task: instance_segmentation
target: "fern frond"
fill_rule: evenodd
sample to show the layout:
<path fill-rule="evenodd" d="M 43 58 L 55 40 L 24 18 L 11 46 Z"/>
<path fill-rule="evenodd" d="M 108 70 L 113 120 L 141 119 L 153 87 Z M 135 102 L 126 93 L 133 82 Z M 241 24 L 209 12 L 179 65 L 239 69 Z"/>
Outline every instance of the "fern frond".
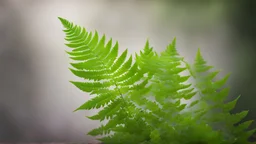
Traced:
<path fill-rule="evenodd" d="M 226 134 L 228 133 L 229 137 L 227 140 L 231 140 L 235 137 L 240 143 L 242 139 L 243 139 L 243 143 L 248 143 L 247 139 L 250 137 L 245 138 L 239 138 L 242 137 L 238 133 L 238 131 L 243 134 L 248 127 L 237 127 L 233 125 L 239 122 L 247 115 L 248 111 L 244 111 L 240 113 L 234 114 L 230 114 L 230 111 L 235 107 L 236 103 L 240 96 L 238 97 L 234 100 L 224 104 L 224 100 L 226 100 L 229 92 L 229 88 L 222 88 L 225 84 L 229 78 L 230 74 L 227 75 L 223 78 L 219 80 L 215 81 L 213 79 L 219 72 L 220 71 L 209 72 L 212 67 L 207 65 L 199 50 L 198 50 L 194 65 L 193 66 L 192 70 L 195 77 L 194 77 L 196 81 L 196 86 L 198 89 L 200 97 L 200 101 L 201 103 L 205 103 L 209 106 L 207 106 L 208 112 L 200 118 L 205 119 L 208 123 L 212 125 L 212 127 L 216 129 L 216 126 L 216 125 L 223 124 L 224 122 L 224 126 L 220 129 L 217 128 L 217 130 L 219 130 Z M 240 130 L 235 130 L 238 129 Z"/>
<path fill-rule="evenodd" d="M 127 49 L 118 57 L 118 41 L 112 48 L 112 39 L 109 40 L 107 44 L 105 44 L 105 34 L 101 38 L 96 30 L 94 33 L 88 32 L 84 29 L 62 18 L 59 18 L 66 29 L 64 31 L 66 34 L 66 40 L 70 43 L 66 44 L 72 50 L 67 52 L 71 56 L 69 57 L 76 62 L 71 62 L 72 68 L 70 68 L 71 72 L 75 75 L 82 78 L 87 81 L 79 82 L 71 81 L 76 87 L 83 91 L 91 94 L 95 94 L 96 96 L 79 107 L 74 111 L 81 110 L 87 110 L 104 107 L 99 113 L 93 116 L 88 117 L 89 119 L 101 121 L 107 119 L 112 119 L 116 118 L 120 111 L 125 111 L 128 115 L 128 117 L 136 117 L 136 115 L 130 114 L 129 107 L 135 109 L 135 106 L 130 104 L 124 96 L 132 90 L 140 88 L 144 88 L 148 81 L 143 77 L 144 73 L 139 69 L 136 62 L 132 63 L 132 56 L 128 56 Z M 106 126 L 102 126 L 88 133 L 92 135 L 105 134 L 116 130 L 110 127 L 112 121 L 109 121 Z M 141 81 L 142 82 L 137 84 L 135 83 Z M 125 123 L 125 120 L 120 123 Z"/>
<path fill-rule="evenodd" d="M 105 35 L 100 38 L 96 30 L 93 34 L 86 31 L 85 28 L 82 28 L 62 18 L 59 18 L 66 29 L 65 31 L 68 43 L 67 46 L 73 49 L 71 52 L 68 52 L 69 55 L 72 55 L 71 59 L 80 62 L 72 63 L 71 64 L 75 69 L 71 68 L 70 70 L 77 76 L 93 82 L 72 82 L 75 86 L 82 90 L 86 92 L 95 93 L 97 89 L 106 89 L 111 87 L 115 87 L 118 89 L 123 86 L 133 85 L 135 81 L 139 80 L 144 76 L 138 73 L 131 77 L 131 72 L 133 73 L 137 71 L 137 67 L 136 62 L 131 68 L 132 61 L 131 56 L 127 61 L 127 49 L 118 58 L 118 42 L 112 48 L 112 39 L 105 45 Z M 117 93 L 110 93 L 118 96 Z M 87 104 L 87 108 L 91 109 L 90 108 Z M 103 80 L 105 82 L 99 82 Z M 100 93 L 96 93 L 99 95 Z"/>
<path fill-rule="evenodd" d="M 179 54 L 176 48 L 176 37 L 167 47 L 164 51 L 159 54 L 152 48 L 147 40 L 143 50 L 135 54 L 135 59 L 134 61 L 132 55 L 128 55 L 128 49 L 125 49 L 119 56 L 119 46 L 118 42 L 113 43 L 111 38 L 107 42 L 105 34 L 101 37 L 97 31 L 89 32 L 84 28 L 74 24 L 65 19 L 58 17 L 64 27 L 66 44 L 70 49 L 66 51 L 72 61 L 70 70 L 74 75 L 83 79 L 80 81 L 69 81 L 75 86 L 81 90 L 95 96 L 74 110 L 89 110 L 102 108 L 98 113 L 92 116 L 87 116 L 88 119 L 101 121 L 107 120 L 106 124 L 90 131 L 88 134 L 93 136 L 106 135 L 98 140 L 106 144 L 207 144 L 249 144 L 248 139 L 256 130 L 247 130 L 253 121 L 248 121 L 238 124 L 247 115 L 248 111 L 232 114 L 230 112 L 235 106 L 240 96 L 233 100 L 225 103 L 229 93 L 229 87 L 224 87 L 230 75 L 228 74 L 219 80 L 215 80 L 220 71 L 212 71 L 213 66 L 209 66 L 201 54 L 200 49 L 198 49 L 194 62 L 192 65 L 187 62 Z M 195 79 L 195 84 L 187 82 L 191 78 Z M 181 75 L 183 71 L 188 71 L 190 75 Z M 191 103 L 183 103 L 183 100 L 191 100 Z"/>

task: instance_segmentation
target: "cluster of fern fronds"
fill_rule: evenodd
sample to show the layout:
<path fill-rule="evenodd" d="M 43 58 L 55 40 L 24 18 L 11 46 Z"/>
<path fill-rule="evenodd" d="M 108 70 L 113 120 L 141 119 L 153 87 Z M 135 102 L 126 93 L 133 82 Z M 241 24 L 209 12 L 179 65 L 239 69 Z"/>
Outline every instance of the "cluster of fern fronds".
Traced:
<path fill-rule="evenodd" d="M 128 55 L 127 49 L 119 55 L 118 53 L 119 47 L 117 42 L 113 43 L 111 39 L 107 41 L 105 35 L 100 37 L 97 32 L 89 32 L 84 28 L 74 24 L 63 18 L 59 18 L 65 29 L 67 43 L 66 45 L 72 49 L 67 52 L 73 61 L 71 71 L 75 75 L 85 80 L 80 82 L 70 81 L 81 90 L 88 93 L 94 97 L 75 110 L 79 110 L 102 109 L 95 115 L 87 117 L 92 120 L 107 120 L 106 124 L 90 131 L 88 134 L 94 136 L 103 135 L 99 140 L 106 144 L 249 144 L 248 139 L 254 132 L 254 130 L 247 130 L 252 121 L 248 121 L 235 125 L 239 122 L 247 115 L 248 111 L 243 111 L 236 114 L 229 113 L 235 106 L 238 98 L 227 103 L 225 101 L 229 92 L 229 88 L 224 87 L 229 75 L 227 75 L 219 80 L 214 80 L 219 71 L 212 71 L 213 66 L 208 66 L 202 56 L 199 50 L 198 51 L 193 64 L 187 63 L 178 53 L 175 47 L 175 39 L 167 46 L 166 50 L 159 54 L 154 51 L 147 41 L 143 50 L 134 58 Z M 180 73 L 185 71 L 189 72 L 188 76 Z M 194 80 L 193 84 L 188 82 L 189 79 Z M 184 103 L 186 100 L 191 102 Z"/>

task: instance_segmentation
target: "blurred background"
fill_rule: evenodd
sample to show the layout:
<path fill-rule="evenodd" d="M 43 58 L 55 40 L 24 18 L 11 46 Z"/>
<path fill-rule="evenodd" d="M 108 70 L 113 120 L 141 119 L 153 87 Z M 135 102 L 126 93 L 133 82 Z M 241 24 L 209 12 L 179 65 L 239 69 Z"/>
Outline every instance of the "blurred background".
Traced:
<path fill-rule="evenodd" d="M 57 18 L 59 16 L 65 18 L 90 30 L 97 30 L 101 35 L 105 33 L 109 37 L 119 41 L 121 51 L 128 47 L 130 53 L 138 52 L 143 48 L 147 38 L 157 51 L 162 51 L 176 36 L 178 52 L 188 61 L 192 64 L 197 48 L 201 48 L 202 54 L 211 66 L 222 70 L 221 75 L 233 72 L 228 83 L 231 87 L 230 100 L 241 94 L 241 98 L 233 112 L 238 112 L 242 110 L 251 110 L 246 118 L 256 120 L 256 65 L 256 27 L 256 6 L 256 0 L 197 0 L 191 1 L 167 0 L 163 1 L 159 0 L 36 0 L 0 0 L 0 142 L 85 142 L 93 138 L 85 135 L 91 129 L 96 127 L 101 123 L 88 120 L 85 116 L 92 115 L 96 111 L 76 112 L 71 112 L 91 97 L 73 86 L 69 81 L 77 79 L 68 69 L 69 58 L 65 52 L 63 27 Z M 252 126 L 256 127 L 255 122 Z"/>

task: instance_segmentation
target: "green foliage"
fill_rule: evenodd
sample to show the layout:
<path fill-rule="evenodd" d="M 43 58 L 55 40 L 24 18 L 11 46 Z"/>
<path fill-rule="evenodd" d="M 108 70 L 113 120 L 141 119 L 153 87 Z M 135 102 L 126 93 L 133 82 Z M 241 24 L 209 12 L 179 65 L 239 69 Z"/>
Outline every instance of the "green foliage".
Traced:
<path fill-rule="evenodd" d="M 127 48 L 119 57 L 118 53 L 119 47 L 117 41 L 114 45 L 111 39 L 107 41 L 104 34 L 101 38 L 97 32 L 89 32 L 84 28 L 74 24 L 62 18 L 59 18 L 65 28 L 67 46 L 71 48 L 67 53 L 73 61 L 71 71 L 75 75 L 85 80 L 81 82 L 70 81 L 81 90 L 95 96 L 74 111 L 80 110 L 101 109 L 96 115 L 87 117 L 92 120 L 108 120 L 107 124 L 103 125 L 98 128 L 91 130 L 88 134 L 93 136 L 104 135 L 99 140 L 107 144 L 249 144 L 248 137 L 252 135 L 254 130 L 248 131 L 247 129 L 253 121 L 247 121 L 238 125 L 235 125 L 239 122 L 247 115 L 248 111 L 244 111 L 236 114 L 229 113 L 235 106 L 238 98 L 228 103 L 223 102 L 228 97 L 229 89 L 224 87 L 229 75 L 219 80 L 214 80 L 219 71 L 210 71 L 213 67 L 207 65 L 198 49 L 194 64 L 189 64 L 178 53 L 176 49 L 176 39 L 160 54 L 156 53 L 147 41 L 143 50 L 138 55 L 136 52 L 135 60 L 128 53 Z M 191 103 L 182 103 L 182 100 L 191 100 Z M 189 72 L 189 75 L 182 75 L 183 70 Z M 188 83 L 189 79 L 195 80 L 195 83 Z"/>

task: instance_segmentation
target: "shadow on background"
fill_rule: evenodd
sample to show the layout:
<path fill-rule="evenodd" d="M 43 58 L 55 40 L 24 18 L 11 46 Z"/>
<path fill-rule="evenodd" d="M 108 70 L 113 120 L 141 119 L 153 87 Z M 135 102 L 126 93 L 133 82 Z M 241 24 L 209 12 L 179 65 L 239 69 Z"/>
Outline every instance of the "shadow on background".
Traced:
<path fill-rule="evenodd" d="M 233 112 L 238 112 L 244 110 L 249 110 L 249 113 L 245 120 L 252 120 L 250 119 L 256 120 L 256 76 L 255 78 L 256 70 L 256 0 L 245 0 L 241 1 L 239 0 L 235 0 L 231 6 L 230 4 L 230 8 L 229 19 L 230 25 L 234 31 L 235 36 L 231 45 L 234 49 L 240 51 L 236 58 L 244 63 L 238 63 L 237 68 L 239 70 L 239 74 L 235 72 L 234 79 L 232 84 L 233 94 L 237 95 L 241 94 L 241 98 L 237 103 L 237 105 Z M 251 125 L 251 129 L 256 127 L 256 121 Z M 250 139 L 256 141 L 256 137 Z M 242 68 L 239 67 L 242 66 Z"/>

